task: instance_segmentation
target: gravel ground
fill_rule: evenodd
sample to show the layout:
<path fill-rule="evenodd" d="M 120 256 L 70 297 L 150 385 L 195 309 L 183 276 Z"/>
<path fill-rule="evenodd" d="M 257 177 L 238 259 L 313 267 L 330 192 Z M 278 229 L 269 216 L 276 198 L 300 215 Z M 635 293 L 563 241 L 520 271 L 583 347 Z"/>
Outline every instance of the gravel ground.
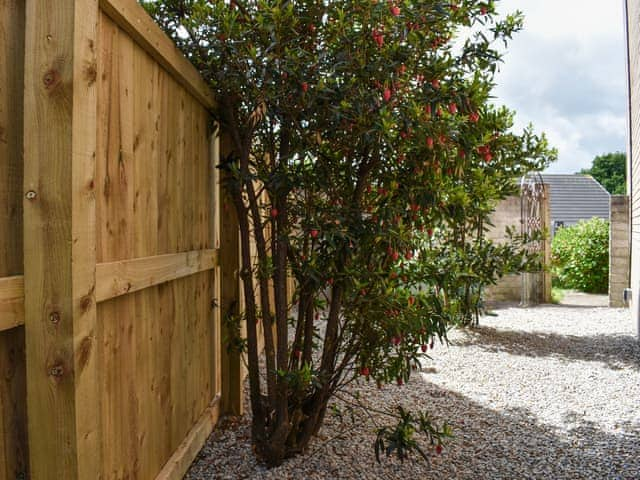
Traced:
<path fill-rule="evenodd" d="M 373 454 L 374 429 L 370 423 L 345 424 L 329 414 L 320 437 L 311 444 L 309 455 L 292 459 L 276 469 L 268 470 L 257 464 L 251 452 L 249 418 L 230 419 L 214 432 L 185 479 L 385 479 L 408 478 L 437 479 L 640 479 L 640 348 L 628 310 L 585 307 L 545 306 L 531 309 L 505 308 L 496 311 L 497 317 L 483 317 L 479 328 L 469 332 L 451 331 L 449 346 L 437 345 L 422 369 L 404 387 L 387 386 L 379 390 L 367 381 L 354 387 L 373 408 L 397 404 L 414 409 L 431 411 L 437 421 L 447 420 L 454 428 L 454 438 L 448 441 L 440 456 L 430 449 L 430 464 L 417 457 L 401 463 L 392 459 L 376 464 Z"/>

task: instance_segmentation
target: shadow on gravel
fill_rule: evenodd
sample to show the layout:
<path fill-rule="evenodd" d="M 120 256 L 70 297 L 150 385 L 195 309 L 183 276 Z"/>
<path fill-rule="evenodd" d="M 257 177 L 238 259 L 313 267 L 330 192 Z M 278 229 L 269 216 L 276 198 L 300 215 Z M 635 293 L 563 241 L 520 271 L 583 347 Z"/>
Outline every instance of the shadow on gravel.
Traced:
<path fill-rule="evenodd" d="M 428 408 L 441 409 L 442 415 L 466 413 L 464 423 L 456 425 L 449 455 L 454 456 L 456 464 L 466 462 L 465 472 L 479 472 L 476 478 L 509 479 L 521 478 L 532 479 L 640 479 L 640 424 L 627 423 L 616 426 L 615 433 L 603 431 L 598 425 L 583 419 L 581 414 L 574 413 L 573 418 L 566 421 L 563 429 L 540 423 L 528 409 L 521 408 L 498 411 L 490 409 L 454 392 L 446 392 L 447 405 L 437 400 Z M 456 478 L 474 478 L 473 475 L 463 474 Z M 447 478 L 437 474 L 427 478 Z M 446 455 L 441 459 L 447 461 Z"/>
<path fill-rule="evenodd" d="M 452 343 L 458 346 L 464 347 L 472 345 L 491 352 L 505 352 L 516 355 L 535 357 L 544 357 L 549 356 L 567 360 L 576 360 L 602 362 L 608 367 L 615 370 L 626 368 L 640 369 L 640 344 L 635 336 L 627 335 L 613 335 L 567 336 L 543 332 L 531 332 L 504 330 L 483 326 L 465 331 L 465 337 Z"/>
<path fill-rule="evenodd" d="M 404 387 L 389 387 L 379 390 L 369 383 L 357 388 L 366 406 L 377 409 L 400 404 L 412 410 L 429 410 L 438 424 L 445 420 L 453 426 L 454 438 L 448 440 L 442 454 L 438 456 L 426 445 L 430 458 L 429 464 L 415 456 L 402 463 L 392 459 L 383 459 L 381 464 L 376 463 L 373 452 L 373 428 L 365 415 L 351 419 L 328 415 L 319 437 L 330 440 L 315 439 L 308 454 L 287 460 L 283 466 L 269 470 L 257 464 L 251 452 L 249 414 L 225 430 L 215 430 L 185 478 L 189 480 L 222 479 L 282 480 L 287 479 L 321 480 L 332 479 L 395 479 L 418 478 L 422 480 L 456 479 L 460 480 L 567 479 L 639 479 L 640 475 L 640 424 L 631 422 L 613 426 L 604 419 L 602 423 L 610 426 L 613 431 L 603 431 L 599 425 L 585 420 L 582 412 L 567 412 L 562 428 L 542 423 L 526 408 L 495 410 L 455 392 L 429 382 L 427 376 L 416 374 Z"/>

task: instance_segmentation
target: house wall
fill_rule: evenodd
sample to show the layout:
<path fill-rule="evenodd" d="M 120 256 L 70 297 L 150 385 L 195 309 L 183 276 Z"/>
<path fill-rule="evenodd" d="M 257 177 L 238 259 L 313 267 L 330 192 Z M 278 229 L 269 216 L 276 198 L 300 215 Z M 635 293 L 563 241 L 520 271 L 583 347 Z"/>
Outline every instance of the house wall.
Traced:
<path fill-rule="evenodd" d="M 640 195 L 637 194 L 640 190 L 640 2 L 626 0 L 627 22 L 628 64 L 629 106 L 629 128 L 628 159 L 630 203 L 631 267 L 631 287 L 632 291 L 631 308 L 632 315 L 638 327 L 638 332 L 640 336 L 639 309 L 640 301 Z"/>

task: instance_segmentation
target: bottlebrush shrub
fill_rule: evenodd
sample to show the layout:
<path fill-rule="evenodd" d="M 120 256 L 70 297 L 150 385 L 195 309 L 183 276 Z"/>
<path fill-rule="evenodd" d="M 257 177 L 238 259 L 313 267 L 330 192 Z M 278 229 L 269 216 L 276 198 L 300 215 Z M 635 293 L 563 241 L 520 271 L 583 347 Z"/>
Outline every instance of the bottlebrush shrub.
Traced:
<path fill-rule="evenodd" d="M 436 255 L 423 245 L 419 232 L 443 239 L 434 247 L 446 257 L 439 260 L 449 274 L 465 272 L 449 234 L 490 215 L 492 203 L 514 192 L 513 178 L 547 165 L 553 156 L 544 139 L 528 129 L 518 135 L 511 132 L 512 113 L 488 104 L 499 53 L 493 42 L 501 46 L 521 27 L 520 15 L 496 16 L 495 0 L 375 2 L 368 0 L 333 1 L 168 0 L 142 2 L 209 82 L 217 102 L 214 115 L 230 146 L 220 167 L 227 174 L 226 189 L 239 219 L 246 322 L 253 443 L 258 457 L 270 466 L 304 450 L 321 425 L 329 402 L 344 385 L 355 378 L 404 384 L 425 345 L 443 337 L 456 314 L 457 291 L 446 291 L 423 279 Z M 288 303 L 287 276 L 292 271 L 297 284 L 293 303 Z M 258 320 L 264 322 L 264 353 L 258 352 Z M 416 425 L 406 432 L 446 432 L 425 425 Z M 386 429 L 379 439 L 395 446 L 393 429 Z M 463 32 L 471 37 L 464 43 L 451 41 Z M 398 416 L 400 423 L 429 417 Z M 260 372 L 260 354 L 265 356 L 266 371 Z M 386 450 L 404 455 L 408 448 Z M 249 247 L 254 239 L 256 256 Z"/>
<path fill-rule="evenodd" d="M 494 284 L 504 275 L 528 271 L 539 271 L 543 268 L 541 255 L 537 249 L 532 248 L 536 242 L 543 241 L 548 232 L 542 230 L 529 234 L 519 234 L 509 226 L 505 232 L 508 241 L 497 243 L 485 238 L 489 225 L 484 215 L 479 215 L 474 219 L 468 219 L 453 229 L 444 230 L 434 238 L 424 237 L 419 257 L 419 269 L 418 278 L 422 278 L 422 287 L 429 286 L 439 292 L 453 323 L 460 326 L 478 325 L 479 317 L 484 311 L 483 292 L 486 287 Z"/>
<path fill-rule="evenodd" d="M 591 293 L 604 293 L 608 292 L 609 270 L 609 222 L 600 218 L 595 217 L 587 221 L 581 221 L 577 224 L 557 230 L 552 242 L 552 272 L 561 288 L 575 289 Z"/>

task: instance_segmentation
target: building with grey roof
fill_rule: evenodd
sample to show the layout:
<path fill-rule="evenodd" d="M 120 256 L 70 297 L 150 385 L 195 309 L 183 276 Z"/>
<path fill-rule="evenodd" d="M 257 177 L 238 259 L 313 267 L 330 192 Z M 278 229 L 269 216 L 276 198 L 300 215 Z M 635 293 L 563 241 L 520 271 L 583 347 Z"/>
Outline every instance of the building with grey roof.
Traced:
<path fill-rule="evenodd" d="M 580 220 L 588 220 L 596 216 L 609 221 L 610 211 L 610 194 L 592 176 L 579 174 L 541 174 L 543 181 L 548 187 L 550 202 L 550 209 L 552 237 L 558 227 L 574 225 Z"/>

